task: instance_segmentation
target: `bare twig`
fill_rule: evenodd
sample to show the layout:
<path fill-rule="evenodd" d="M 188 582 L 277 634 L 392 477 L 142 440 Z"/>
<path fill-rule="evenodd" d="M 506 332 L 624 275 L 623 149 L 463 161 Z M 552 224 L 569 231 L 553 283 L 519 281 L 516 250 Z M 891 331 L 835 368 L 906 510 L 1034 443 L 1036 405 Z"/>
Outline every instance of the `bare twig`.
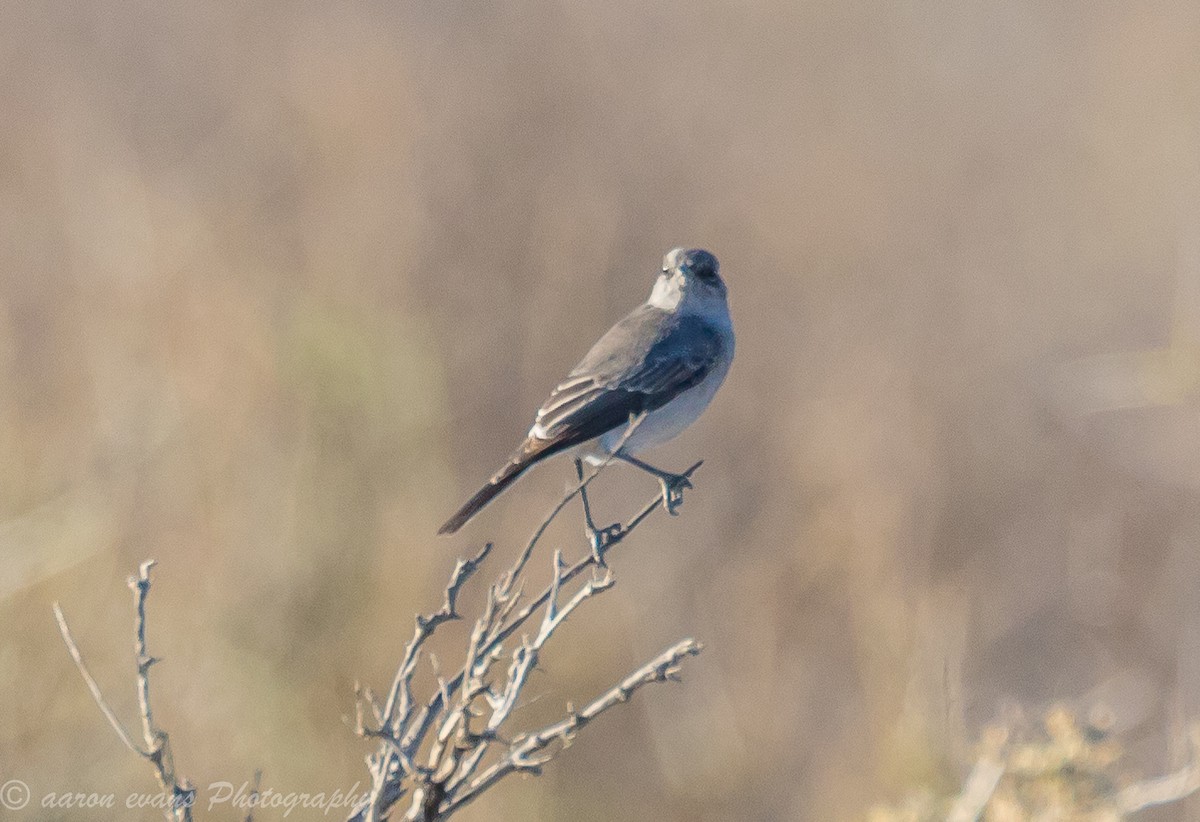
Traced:
<path fill-rule="evenodd" d="M 420 745 L 436 717 L 444 707 L 440 694 L 435 693 L 417 715 L 402 743 L 406 749 Z M 518 611 L 515 617 L 496 634 L 485 650 L 490 651 L 511 637 L 537 609 L 543 606 L 551 595 L 551 586 L 547 586 L 541 593 Z M 629 522 L 622 527 L 605 548 L 605 554 L 619 544 L 653 513 L 660 508 L 664 495 L 660 493 L 642 507 Z M 569 567 L 562 576 L 560 584 L 569 583 L 584 571 L 596 565 L 595 555 L 589 554 Z M 452 691 L 460 687 L 464 671 L 460 672 L 448 682 Z M 682 475 L 689 478 L 704 462 L 698 461 L 686 470 Z M 562 508 L 557 508 L 548 516 L 553 519 Z M 539 531 L 544 531 L 544 527 L 539 527 Z M 573 496 L 573 490 L 568 497 Z"/>
<path fill-rule="evenodd" d="M 458 561 L 446 587 L 442 607 L 431 615 L 417 615 L 413 636 L 407 645 L 383 708 L 375 711 L 379 722 L 376 729 L 368 729 L 363 722 L 362 708 L 363 698 L 359 697 L 357 712 L 357 731 L 361 736 L 379 736 L 385 745 L 371 758 L 372 786 L 364 818 L 370 822 L 386 818 L 388 810 L 403 794 L 399 780 L 405 775 L 416 776 L 420 773 L 410 754 L 397 741 L 412 712 L 411 682 L 423 645 L 443 623 L 460 618 L 456 609 L 458 596 L 465 584 L 477 570 L 493 548 L 489 542 L 474 558 Z"/>
<path fill-rule="evenodd" d="M 405 795 L 413 795 L 402 818 L 424 822 L 443 819 L 476 797 L 496 781 L 514 770 L 531 770 L 527 764 L 557 738 L 564 742 L 598 713 L 618 703 L 643 684 L 668 678 L 682 656 L 698 652 L 696 643 L 682 643 L 671 650 L 684 648 L 679 657 L 665 662 L 666 655 L 655 660 L 583 710 L 546 729 L 508 743 L 501 737 L 545 645 L 568 616 L 585 601 L 612 587 L 612 576 L 594 577 L 570 594 L 565 589 L 585 571 L 603 565 L 606 553 L 622 541 L 664 502 L 664 490 L 641 508 L 627 524 L 615 527 L 605 542 L 574 563 L 565 564 L 560 552 L 555 552 L 552 579 L 537 595 L 527 599 L 524 594 L 529 559 L 554 518 L 611 463 L 606 460 L 569 490 L 538 525 L 511 567 L 490 584 L 483 608 L 472 628 L 462 669 L 448 679 L 435 669 L 436 687 L 418 711 L 413 707 L 412 683 L 422 647 L 441 624 L 458 616 L 454 606 L 459 590 L 491 550 L 490 544 L 475 559 L 459 563 L 451 576 L 442 608 L 433 615 L 418 618 L 417 628 L 404 653 L 385 704 L 381 707 L 360 688 L 356 716 L 359 735 L 380 740 L 380 749 L 367 759 L 373 777 L 369 800 L 356 810 L 350 819 L 371 822 L 388 818 Z M 542 619 L 536 636 L 523 638 L 511 651 L 504 647 L 540 611 Z M 368 713 L 377 720 L 374 728 L 365 727 Z M 505 671 L 498 663 L 506 656 L 511 660 Z M 701 466 L 698 462 L 683 474 L 688 477 Z M 634 419 L 626 436 L 641 420 Z"/>
<path fill-rule="evenodd" d="M 536 756 L 556 741 L 566 747 L 578 732 L 600 714 L 629 700 L 638 689 L 649 684 L 678 679 L 679 666 L 685 657 L 698 655 L 703 647 L 694 640 L 689 638 L 681 641 L 626 677 L 621 683 L 595 699 L 580 711 L 572 712 L 562 720 L 516 740 L 499 761 L 485 770 L 463 790 L 459 791 L 442 809 L 442 817 L 447 816 L 475 799 L 502 778 L 516 771 L 539 773 L 541 767 L 553 755 Z"/>
<path fill-rule="evenodd" d="M 143 757 L 148 754 L 136 744 L 105 699 L 97 683 L 91 674 L 73 637 L 59 604 L 55 602 L 52 607 L 64 642 L 94 700 L 123 744 L 131 751 Z"/>
<path fill-rule="evenodd" d="M 144 747 L 137 745 L 117 717 L 90 673 L 58 602 L 52 606 L 65 644 L 93 698 L 122 742 L 128 748 L 151 763 L 160 784 L 172 797 L 167 817 L 178 822 L 191 822 L 196 790 L 186 778 L 181 780 L 177 774 L 167 732 L 157 726 L 154 720 L 150 692 L 150 669 L 158 660 L 149 654 L 146 639 L 146 616 L 145 605 L 151 585 L 150 571 L 156 562 L 152 560 L 147 560 L 139 566 L 138 576 L 129 578 L 128 583 L 134 596 L 135 622 L 134 630 L 137 671 L 137 690 L 144 741 Z"/>
<path fill-rule="evenodd" d="M 1177 771 L 1160 777 L 1131 784 L 1120 791 L 1116 798 L 1116 806 L 1122 814 L 1131 815 L 1151 807 L 1172 803 L 1188 797 L 1200 789 L 1200 763 L 1197 759 L 1200 754 L 1200 727 L 1194 727 L 1191 732 L 1191 742 L 1190 761 Z"/>
<path fill-rule="evenodd" d="M 422 645 L 442 623 L 459 618 L 456 609 L 457 598 L 461 589 L 491 552 L 493 545 L 489 542 L 474 558 L 458 561 L 445 590 L 445 598 L 440 610 L 427 616 L 418 615 L 413 638 L 407 646 L 404 659 L 398 670 L 383 711 L 383 724 L 392 729 L 393 735 L 397 734 L 411 711 L 411 693 L 408 689 L 413 671 L 417 663 Z"/>
<path fill-rule="evenodd" d="M 531 643 L 527 638 L 514 653 L 507 686 L 502 696 L 497 700 L 487 724 L 487 730 L 494 733 L 509 716 L 530 672 L 537 664 L 538 656 L 548 639 L 570 614 L 586 600 L 610 588 L 614 584 L 611 575 L 599 580 L 593 579 L 583 586 L 566 605 L 559 609 L 557 600 L 562 578 L 561 574 L 563 569 L 561 553 L 556 551 L 554 557 L 554 575 L 551 585 L 552 591 L 538 635 Z"/>
<path fill-rule="evenodd" d="M 946 822 L 975 822 L 980 818 L 991 799 L 1005 771 L 1005 764 L 1003 760 L 984 755 L 977 761 L 946 818 Z"/>
<path fill-rule="evenodd" d="M 532 641 L 526 637 L 513 653 L 505 684 L 498 693 L 485 682 L 486 675 L 497 655 L 467 666 L 468 676 L 461 690 L 461 699 L 449 709 L 441 723 L 428 759 L 429 784 L 423 786 L 419 798 L 410 809 L 408 818 L 433 819 L 445 814 L 442 810 L 464 778 L 472 774 L 514 709 L 531 672 L 536 666 L 542 648 L 567 617 L 586 600 L 612 587 L 611 577 L 590 580 L 560 609 L 558 597 L 562 568 L 561 552 L 555 552 L 552 585 L 555 591 L 547 605 L 539 632 Z M 492 710 L 483 729 L 476 733 L 470 729 L 471 719 L 480 715 L 473 705 L 482 695 Z M 486 617 L 496 611 L 490 606 L 475 627 L 486 631 Z M 442 683 L 443 705 L 452 705 L 446 686 Z M 498 583 L 491 592 L 495 598 Z"/>
<path fill-rule="evenodd" d="M 559 551 L 554 552 L 551 579 L 537 595 L 527 599 L 524 592 L 529 559 L 549 524 L 609 464 L 607 460 L 571 489 L 539 525 L 515 562 L 488 587 L 486 602 L 474 623 L 462 668 L 447 680 L 433 655 L 428 653 L 437 686 L 416 711 L 412 682 L 427 642 L 443 624 L 461 618 L 457 604 L 462 590 L 493 550 L 488 543 L 472 558 L 458 561 L 445 587 L 441 606 L 431 614 L 419 615 L 385 698 L 380 701 L 368 688 L 356 687 L 356 730 L 361 736 L 379 740 L 379 750 L 367 759 L 373 778 L 367 801 L 351 817 L 357 820 L 384 820 L 394 813 L 400 800 L 410 793 L 413 800 L 401 814 L 408 822 L 442 820 L 476 798 L 503 777 L 516 771 L 535 772 L 559 750 L 549 750 L 556 741 L 564 747 L 592 718 L 626 700 L 642 685 L 673 678 L 683 657 L 699 653 L 699 645 L 689 639 L 678 644 L 578 711 L 569 706 L 566 718 L 532 733 L 509 734 L 506 730 L 547 643 L 575 610 L 614 585 L 604 557 L 665 501 L 666 488 L 624 524 L 605 529 L 605 538 L 582 558 L 568 565 Z M 119 719 L 91 673 L 58 603 L 53 610 L 66 646 L 92 696 L 123 745 L 152 764 L 159 783 L 171 797 L 166 816 L 175 822 L 191 822 L 196 790 L 177 773 L 168 735 L 154 720 L 149 673 L 158 660 L 148 651 L 146 606 L 154 561 L 145 561 L 128 583 L 134 598 L 134 644 L 141 743 Z M 542 615 L 536 634 L 505 648 L 537 612 Z M 588 568 L 605 571 L 569 591 L 568 587 Z M 247 822 L 251 822 L 261 776 L 257 773 Z M 683 474 L 688 477 L 701 465 L 697 462 Z"/>

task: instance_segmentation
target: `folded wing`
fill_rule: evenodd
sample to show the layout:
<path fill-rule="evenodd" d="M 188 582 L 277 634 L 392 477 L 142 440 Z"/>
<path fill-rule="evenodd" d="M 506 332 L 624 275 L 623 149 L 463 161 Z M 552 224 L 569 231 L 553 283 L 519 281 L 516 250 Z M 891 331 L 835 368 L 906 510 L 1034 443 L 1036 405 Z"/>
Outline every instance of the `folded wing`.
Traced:
<path fill-rule="evenodd" d="M 539 411 L 529 440 L 555 445 L 557 450 L 585 442 L 627 423 L 632 415 L 656 410 L 686 390 L 700 383 L 712 368 L 720 354 L 720 340 L 718 332 L 699 318 L 672 316 L 646 305 L 612 328 L 550 396 Z"/>
<path fill-rule="evenodd" d="M 439 533 L 454 533 L 532 465 L 551 455 L 595 438 L 629 422 L 631 416 L 661 408 L 681 393 L 703 381 L 720 356 L 720 336 L 716 330 L 697 318 L 669 314 L 646 304 L 626 317 L 605 334 L 543 404 L 527 437 L 502 468 L 440 528 Z"/>

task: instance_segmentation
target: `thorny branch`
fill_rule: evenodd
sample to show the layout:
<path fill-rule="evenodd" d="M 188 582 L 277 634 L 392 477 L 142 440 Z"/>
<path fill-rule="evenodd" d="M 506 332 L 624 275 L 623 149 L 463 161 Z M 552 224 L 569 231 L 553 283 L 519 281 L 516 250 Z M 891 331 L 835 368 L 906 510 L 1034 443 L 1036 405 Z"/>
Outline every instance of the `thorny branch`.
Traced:
<path fill-rule="evenodd" d="M 538 731 L 524 735 L 515 741 L 501 759 L 478 775 L 443 808 L 443 817 L 475 799 L 502 778 L 514 772 L 522 770 L 538 774 L 543 764 L 552 758 L 553 754 L 536 756 L 557 740 L 564 747 L 570 744 L 577 733 L 599 714 L 629 700 L 633 693 L 643 686 L 657 682 L 678 681 L 679 666 L 685 657 L 698 655 L 703 646 L 689 638 L 677 643 L 628 676 L 619 684 L 595 699 L 581 710 L 570 712 L 567 717 Z"/>
<path fill-rule="evenodd" d="M 145 605 L 151 585 L 150 570 L 155 563 L 152 559 L 140 564 L 138 576 L 129 578 L 128 583 L 133 594 L 135 612 L 134 641 L 137 674 L 136 681 L 144 743 L 144 747 L 137 744 L 118 718 L 104 697 L 98 684 L 90 673 L 58 602 L 53 604 L 54 613 L 65 644 L 93 698 L 115 732 L 125 746 L 151 763 L 160 784 L 172 797 L 167 817 L 178 822 L 191 822 L 196 790 L 186 778 L 181 779 L 177 774 L 167 732 L 156 725 L 153 716 L 150 691 L 150 668 L 159 660 L 149 654 L 146 639 L 146 616 Z"/>
<path fill-rule="evenodd" d="M 459 617 L 454 605 L 461 589 L 493 550 L 489 543 L 474 559 L 460 561 L 451 575 L 442 607 L 435 613 L 418 617 L 414 634 L 404 652 L 386 702 L 381 707 L 367 691 L 360 691 L 356 713 L 358 734 L 380 740 L 380 748 L 367 759 L 373 782 L 368 801 L 351 815 L 352 822 L 377 822 L 395 815 L 412 822 L 443 820 L 476 798 L 502 778 L 514 772 L 535 773 L 597 715 L 626 701 L 643 685 L 675 679 L 682 659 L 699 653 L 701 646 L 689 638 L 676 644 L 578 711 L 570 708 L 564 720 L 508 740 L 502 734 L 545 644 L 573 611 L 615 584 L 606 567 L 604 576 L 596 576 L 608 553 L 665 502 L 662 492 L 647 503 L 626 524 L 615 526 L 604 544 L 570 565 L 563 562 L 561 552 L 555 552 L 551 582 L 533 597 L 525 598 L 525 573 L 532 554 L 553 519 L 608 466 L 607 460 L 568 491 L 535 529 L 516 561 L 489 586 L 481 615 L 474 621 L 462 669 L 446 680 L 434 664 L 437 686 L 419 709 L 414 708 L 412 683 L 422 648 L 438 626 Z M 535 637 L 523 636 L 510 651 L 504 647 L 538 611 L 543 615 Z M 566 587 L 588 568 L 594 569 L 592 577 L 562 603 Z M 689 478 L 700 466 L 699 461 L 682 474 Z M 405 796 L 411 797 L 405 810 L 396 807 Z M 372 728 L 365 723 L 368 710 L 375 721 Z M 510 661 L 502 674 L 500 661 L 507 657 Z"/>
<path fill-rule="evenodd" d="M 410 729 L 403 737 L 404 747 L 419 747 L 445 703 L 440 692 L 432 695 L 410 725 Z M 488 640 L 486 651 L 493 651 L 514 634 L 534 612 L 548 601 L 552 593 L 554 582 L 516 612 L 515 617 Z M 524 568 L 524 564 L 548 523 L 543 522 L 536 531 L 533 538 L 514 567 L 500 581 L 501 592 L 508 598 L 507 611 L 515 608 L 521 593 L 517 585 L 516 597 L 512 595 L 516 577 Z M 622 541 L 661 505 L 663 498 L 662 493 L 644 505 L 642 509 L 612 537 L 605 547 L 602 556 Z M 557 584 L 567 584 L 589 568 L 597 565 L 594 552 L 579 560 L 564 571 Z M 450 691 L 456 690 L 462 683 L 465 668 L 447 683 Z M 682 473 L 688 478 L 702 465 L 702 461 L 694 464 Z M 559 505 L 546 517 L 553 520 L 563 508 Z M 578 486 L 567 494 L 566 499 L 572 498 L 580 490 Z M 599 469 L 583 482 L 590 482 Z"/>

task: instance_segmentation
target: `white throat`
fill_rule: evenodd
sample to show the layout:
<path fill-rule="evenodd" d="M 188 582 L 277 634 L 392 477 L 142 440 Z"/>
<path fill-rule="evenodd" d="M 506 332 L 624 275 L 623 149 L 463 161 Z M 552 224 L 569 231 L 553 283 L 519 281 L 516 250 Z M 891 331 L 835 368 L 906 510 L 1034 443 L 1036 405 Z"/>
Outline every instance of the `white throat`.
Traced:
<path fill-rule="evenodd" d="M 723 296 L 711 289 L 687 287 L 683 279 L 677 276 L 660 276 L 655 283 L 648 301 L 649 305 L 667 312 L 698 316 L 719 327 L 731 329 L 731 321 L 727 302 Z"/>
<path fill-rule="evenodd" d="M 673 276 L 660 276 L 655 282 L 648 301 L 650 305 L 665 311 L 673 311 L 679 306 L 683 299 L 684 293 L 678 278 Z"/>

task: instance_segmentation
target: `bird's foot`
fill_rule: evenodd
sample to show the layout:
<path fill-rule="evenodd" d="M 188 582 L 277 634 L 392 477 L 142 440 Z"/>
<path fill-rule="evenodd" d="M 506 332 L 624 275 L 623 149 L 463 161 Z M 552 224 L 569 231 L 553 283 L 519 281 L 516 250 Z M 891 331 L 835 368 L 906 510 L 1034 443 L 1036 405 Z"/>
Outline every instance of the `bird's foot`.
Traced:
<path fill-rule="evenodd" d="M 598 567 L 606 568 L 607 566 L 604 556 L 605 551 L 615 542 L 620 539 L 624 532 L 624 528 L 619 522 L 605 527 L 599 528 L 589 525 L 587 529 L 589 542 L 592 552 L 593 559 Z"/>
<path fill-rule="evenodd" d="M 688 476 L 684 474 L 667 474 L 659 477 L 662 488 L 663 508 L 672 516 L 677 515 L 677 509 L 683 502 L 683 489 L 693 488 L 692 484 Z"/>

